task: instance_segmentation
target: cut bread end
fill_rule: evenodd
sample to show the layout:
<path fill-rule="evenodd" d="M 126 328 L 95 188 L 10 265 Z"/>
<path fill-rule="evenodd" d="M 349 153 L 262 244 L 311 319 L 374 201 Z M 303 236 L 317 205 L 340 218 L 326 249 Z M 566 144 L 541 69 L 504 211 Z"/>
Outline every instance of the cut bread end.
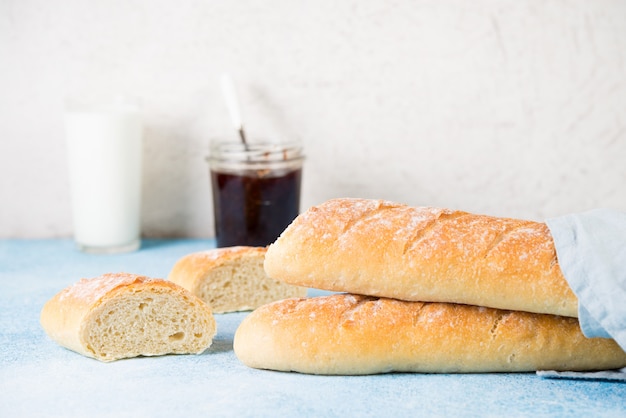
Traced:
<path fill-rule="evenodd" d="M 177 262 L 168 278 L 189 290 L 209 305 L 214 313 L 222 313 L 253 310 L 267 303 L 293 297 L 305 297 L 307 289 L 303 287 L 291 285 L 271 278 L 266 274 L 263 266 L 266 248 L 238 246 L 222 248 L 187 255 Z"/>
<path fill-rule="evenodd" d="M 198 354 L 209 348 L 216 331 L 216 324 L 210 308 L 198 298 L 181 287 L 167 281 L 126 274 L 108 274 L 92 280 L 83 280 L 59 293 L 44 306 L 41 317 L 42 326 L 50 336 L 61 345 L 85 355 L 105 362 L 140 356 L 155 356 L 169 354 Z"/>

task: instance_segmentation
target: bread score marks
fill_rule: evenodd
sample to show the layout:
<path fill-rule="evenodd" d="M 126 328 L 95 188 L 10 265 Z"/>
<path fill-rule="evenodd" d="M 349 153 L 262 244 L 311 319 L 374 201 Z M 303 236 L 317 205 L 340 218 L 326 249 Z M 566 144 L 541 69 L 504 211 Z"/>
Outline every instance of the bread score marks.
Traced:
<path fill-rule="evenodd" d="M 499 246 L 504 246 L 516 241 L 542 238 L 547 230 L 547 226 L 535 222 L 504 218 L 495 218 L 458 211 L 428 207 L 413 207 L 386 201 L 353 199 L 338 199 L 326 203 L 313 212 L 318 219 L 310 223 L 323 232 L 323 238 L 332 240 L 333 246 L 342 251 L 349 252 L 360 249 L 355 244 L 356 238 L 371 237 L 370 242 L 377 245 L 376 249 L 396 248 L 395 242 L 400 242 L 403 249 L 400 253 L 420 252 L 422 258 L 427 259 L 439 257 L 454 258 L 461 262 L 476 258 L 488 259 L 492 252 L 496 252 Z M 516 248 L 515 252 L 520 259 L 535 262 L 536 258 L 532 253 L 542 252 L 542 247 L 533 245 L 526 248 Z M 293 233 L 307 233 L 310 229 L 307 223 L 311 216 L 306 216 L 293 227 L 303 226 L 301 230 Z M 336 223 L 338 232 L 333 233 L 334 227 L 332 223 Z M 556 257 L 555 249 L 552 253 L 551 261 Z M 317 222 L 320 218 L 327 222 Z"/>
<path fill-rule="evenodd" d="M 200 353 L 209 348 L 216 331 L 216 323 L 209 307 L 197 297 L 178 285 L 162 279 L 156 279 L 125 273 L 111 273 L 92 279 L 83 279 L 58 293 L 45 304 L 41 312 L 40 322 L 47 334 L 60 345 L 84 355 L 106 362 L 130 357 L 175 354 Z"/>
<path fill-rule="evenodd" d="M 248 367 L 315 374 L 356 375 L 396 372 L 450 373 L 501 372 L 526 372 L 546 369 L 555 370 L 596 370 L 626 366 L 626 355 L 614 341 L 606 339 L 587 339 L 582 335 L 576 319 L 559 316 L 500 310 L 459 304 L 411 302 L 347 294 L 339 294 L 307 299 L 289 299 L 266 305 L 256 310 L 243 320 L 235 335 L 234 348 L 236 356 Z"/>
<path fill-rule="evenodd" d="M 381 200 L 353 199 L 334 199 L 312 208 L 300 215 L 268 249 L 264 267 L 269 276 L 292 284 L 334 291 L 418 301 L 459 303 L 507 309 L 577 317 L 577 300 L 560 271 L 552 238 L 546 225 L 538 222 L 471 214 L 466 212 L 428 207 L 414 207 Z"/>
<path fill-rule="evenodd" d="M 402 228 L 397 228 L 393 222 L 393 216 L 389 218 L 389 212 L 396 212 L 400 210 L 411 209 L 405 205 L 383 200 L 351 199 L 333 199 L 321 205 L 312 207 L 298 217 L 298 221 L 293 223 L 290 227 L 296 234 L 304 228 L 306 233 L 310 228 L 323 231 L 321 239 L 336 241 L 338 237 L 350 234 L 352 230 L 365 223 L 374 224 L 378 227 L 395 228 L 397 236 L 402 236 L 433 222 L 443 214 L 452 215 L 452 211 L 437 208 L 425 207 L 420 211 L 415 213 Z"/>

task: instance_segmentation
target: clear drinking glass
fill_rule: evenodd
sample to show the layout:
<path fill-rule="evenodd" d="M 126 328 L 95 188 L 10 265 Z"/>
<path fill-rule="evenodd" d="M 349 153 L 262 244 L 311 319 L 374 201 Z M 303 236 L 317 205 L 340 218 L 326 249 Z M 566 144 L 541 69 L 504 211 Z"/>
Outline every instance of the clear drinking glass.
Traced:
<path fill-rule="evenodd" d="M 143 126 L 138 104 L 126 101 L 84 101 L 70 100 L 66 103 L 65 122 L 75 241 L 78 248 L 83 251 L 93 253 L 111 253 L 132 251 L 140 248 L 140 214 L 141 200 L 142 142 Z"/>

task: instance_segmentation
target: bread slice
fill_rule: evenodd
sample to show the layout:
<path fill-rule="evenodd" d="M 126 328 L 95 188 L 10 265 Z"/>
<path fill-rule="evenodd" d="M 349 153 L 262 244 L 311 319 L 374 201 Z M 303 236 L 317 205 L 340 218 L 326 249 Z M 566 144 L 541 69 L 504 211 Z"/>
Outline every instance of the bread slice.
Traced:
<path fill-rule="evenodd" d="M 613 340 L 584 337 L 575 318 L 501 310 L 459 304 L 411 302 L 346 294 L 337 294 L 306 299 L 292 298 L 260 307 L 245 318 L 237 329 L 234 339 L 234 352 L 245 365 L 256 368 L 316 374 L 345 375 L 357 375 L 393 372 L 457 373 L 488 372 L 527 372 L 539 370 L 562 370 L 579 371 L 612 369 L 626 366 L 626 354 Z"/>
<path fill-rule="evenodd" d="M 577 300 L 560 270 L 553 241 L 548 228 L 544 223 L 472 214 L 458 211 L 426 207 L 415 207 L 379 200 L 353 199 L 334 199 L 309 209 L 296 218 L 274 243 L 270 245 L 266 255 L 265 270 L 270 277 L 292 284 L 327 290 L 415 301 L 460 303 L 497 308 L 577 317 Z"/>
<path fill-rule="evenodd" d="M 61 345 L 79 353 L 105 362 L 139 356 L 155 356 L 169 354 L 201 353 L 209 347 L 216 332 L 216 324 L 210 308 L 198 298 L 181 287 L 165 280 L 125 273 L 106 274 L 93 279 L 83 279 L 60 292 L 45 304 L 41 312 L 40 321 L 43 328 L 50 337 Z"/>
<path fill-rule="evenodd" d="M 210 305 L 214 313 L 220 313 L 252 310 L 264 304 L 281 299 L 293 297 L 302 297 L 306 295 L 306 288 L 287 284 L 270 278 L 266 274 L 263 267 L 266 251 L 264 247 L 237 246 L 214 249 L 190 254 L 178 260 L 169 274 L 168 279 L 192 292 Z"/>

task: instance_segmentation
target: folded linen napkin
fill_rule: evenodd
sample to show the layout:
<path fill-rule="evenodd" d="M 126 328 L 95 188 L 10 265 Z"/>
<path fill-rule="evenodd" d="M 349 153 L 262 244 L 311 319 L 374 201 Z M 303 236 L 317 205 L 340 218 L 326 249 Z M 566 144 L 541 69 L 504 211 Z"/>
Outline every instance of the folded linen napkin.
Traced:
<path fill-rule="evenodd" d="M 573 214 L 546 220 L 554 241 L 560 266 L 566 279 L 579 301 L 578 312 L 581 329 L 586 337 L 612 338 L 626 351 L 626 213 L 607 209 L 596 209 L 591 211 L 578 214 Z M 610 380 L 626 380 L 626 368 L 615 371 L 597 373 L 551 372 L 541 372 L 540 375 L 547 377 L 595 379 L 606 379 L 610 376 Z"/>

